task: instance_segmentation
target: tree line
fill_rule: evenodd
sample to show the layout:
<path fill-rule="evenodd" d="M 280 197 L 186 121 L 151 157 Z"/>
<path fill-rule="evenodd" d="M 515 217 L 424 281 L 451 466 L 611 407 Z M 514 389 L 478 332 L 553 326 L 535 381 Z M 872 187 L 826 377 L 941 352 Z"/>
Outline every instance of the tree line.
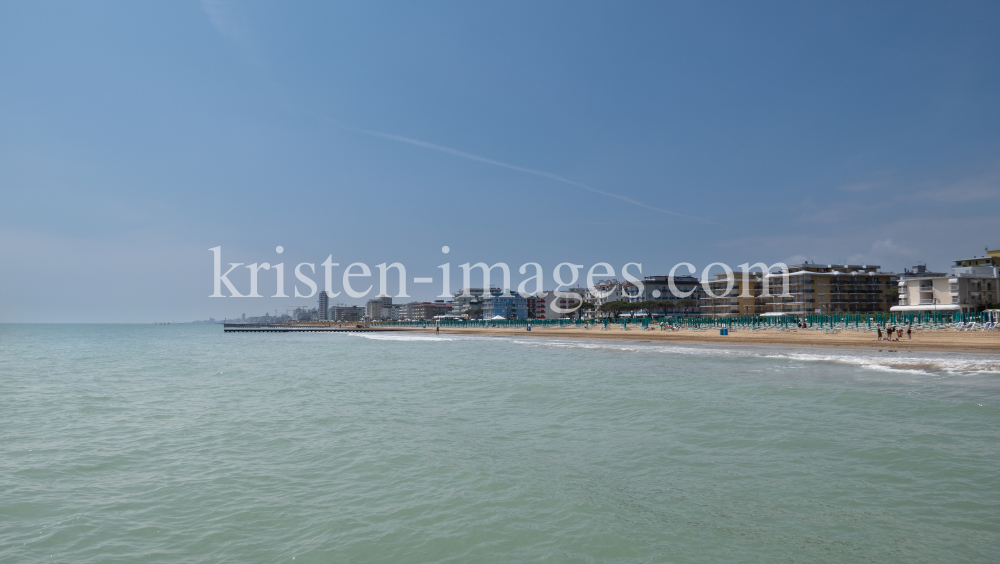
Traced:
<path fill-rule="evenodd" d="M 664 316 L 674 310 L 685 311 L 697 305 L 697 300 L 688 298 L 679 300 L 650 300 L 634 302 L 619 300 L 607 302 L 596 308 L 598 313 L 616 320 L 624 313 L 633 313 L 639 311 L 644 311 L 654 314 L 658 313 Z M 593 303 L 583 302 L 575 312 L 578 317 L 582 315 L 584 311 L 596 309 Z"/>

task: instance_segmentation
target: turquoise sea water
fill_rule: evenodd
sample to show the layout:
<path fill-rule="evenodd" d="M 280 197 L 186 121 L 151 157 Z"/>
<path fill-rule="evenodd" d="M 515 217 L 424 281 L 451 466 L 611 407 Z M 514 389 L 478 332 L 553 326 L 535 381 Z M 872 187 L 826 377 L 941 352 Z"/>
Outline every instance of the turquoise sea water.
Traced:
<path fill-rule="evenodd" d="M 220 326 L 0 325 L 0 562 L 997 562 L 1000 555 L 1000 355 L 890 353 L 694 346 L 539 339 L 330 334 L 223 334 Z"/>

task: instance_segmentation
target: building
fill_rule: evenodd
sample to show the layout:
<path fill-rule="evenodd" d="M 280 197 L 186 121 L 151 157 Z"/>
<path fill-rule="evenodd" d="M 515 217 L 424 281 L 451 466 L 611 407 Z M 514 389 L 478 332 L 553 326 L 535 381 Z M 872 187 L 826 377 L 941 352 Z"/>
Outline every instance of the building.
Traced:
<path fill-rule="evenodd" d="M 768 279 L 771 297 L 767 299 L 767 313 L 827 314 L 832 313 L 868 313 L 888 311 L 895 301 L 895 292 L 899 278 L 897 274 L 880 272 L 878 265 L 823 265 L 808 263 L 789 266 L 788 285 L 790 297 L 782 297 L 784 274 L 772 272 L 764 277 Z"/>
<path fill-rule="evenodd" d="M 1000 301 L 998 294 L 998 279 L 994 277 L 981 277 L 973 275 L 954 275 L 942 277 L 910 278 L 899 281 L 899 303 L 890 310 L 894 312 L 972 312 L 981 311 Z"/>
<path fill-rule="evenodd" d="M 540 292 L 536 295 L 529 295 L 526 299 L 529 319 L 547 319 L 546 312 L 546 292 Z"/>
<path fill-rule="evenodd" d="M 821 265 L 809 262 L 797 265 L 789 265 L 787 279 L 788 295 L 783 296 L 786 276 L 782 273 L 770 273 L 750 272 L 745 281 L 743 272 L 733 273 L 732 288 L 727 292 L 728 281 L 724 274 L 718 274 L 716 279 L 707 283 L 709 291 L 700 299 L 701 315 L 720 316 L 777 314 L 795 314 L 866 313 L 887 311 L 894 302 L 895 291 L 899 278 L 895 273 L 881 273 L 878 265 Z"/>
<path fill-rule="evenodd" d="M 448 314 L 452 311 L 453 303 L 440 300 L 436 300 L 433 302 L 422 302 L 414 305 L 413 309 L 412 320 L 432 320 L 439 316 Z"/>
<path fill-rule="evenodd" d="M 727 291 L 730 282 L 725 273 L 716 274 L 716 280 L 707 281 L 708 293 L 703 286 L 699 299 L 699 311 L 702 316 L 715 316 L 760 315 L 767 312 L 767 298 L 762 295 L 765 281 L 763 273 L 759 272 L 750 272 L 745 279 L 742 273 L 734 273 L 734 277 L 731 281 L 733 286 Z"/>
<path fill-rule="evenodd" d="M 318 313 L 316 309 L 308 309 L 304 307 L 297 307 L 293 313 L 293 319 L 299 322 L 312 322 L 318 320 Z"/>
<path fill-rule="evenodd" d="M 592 289 L 573 289 L 569 290 L 579 293 L 585 297 L 585 300 L 593 304 L 598 307 L 606 303 L 616 301 L 637 301 L 640 297 L 637 286 L 630 282 L 620 282 L 616 279 L 608 279 L 595 282 Z"/>
<path fill-rule="evenodd" d="M 452 308 L 451 315 L 468 319 L 483 319 L 482 315 L 485 292 L 483 288 L 466 288 L 455 293 L 452 302 Z M 489 295 L 500 295 L 503 290 L 493 287 L 489 291 Z"/>
<path fill-rule="evenodd" d="M 415 301 L 404 304 L 398 305 L 398 320 L 414 320 L 414 307 L 421 303 Z"/>
<path fill-rule="evenodd" d="M 947 273 L 942 272 L 940 273 L 936 273 L 928 271 L 926 265 L 920 264 L 911 267 L 913 270 L 904 268 L 904 272 L 898 275 L 901 278 L 940 277 L 947 276 Z"/>
<path fill-rule="evenodd" d="M 520 319 L 528 319 L 528 312 L 527 299 L 516 292 L 509 296 L 495 295 L 486 296 L 483 301 L 483 314 L 482 319 L 487 320 L 491 320 L 497 317 L 509 320 Z"/>
<path fill-rule="evenodd" d="M 596 299 L 592 296 L 587 288 L 576 287 L 565 290 L 560 290 L 558 295 L 553 291 L 546 292 L 544 297 L 540 297 L 537 301 L 543 301 L 544 319 L 559 319 L 574 315 L 584 302 L 595 303 Z M 560 308 L 563 312 L 555 311 L 555 307 Z M 574 295 L 579 296 L 578 298 L 572 296 Z M 569 313 L 564 312 L 569 310 Z"/>
<path fill-rule="evenodd" d="M 318 312 L 320 321 L 324 321 L 329 320 L 329 300 L 328 295 L 326 291 L 320 291 L 318 299 Z"/>
<path fill-rule="evenodd" d="M 399 306 L 398 315 L 398 320 L 419 321 L 433 320 L 436 316 L 446 314 L 450 312 L 452 308 L 452 303 L 441 300 L 433 302 L 412 302 Z"/>
<path fill-rule="evenodd" d="M 675 295 L 669 286 L 669 276 L 654 275 L 644 277 L 643 283 L 644 288 L 639 300 L 646 301 L 662 302 L 664 310 L 669 310 L 671 315 L 689 315 L 694 316 L 701 315 L 700 307 L 702 298 L 707 297 L 698 278 L 691 276 L 674 276 L 674 286 L 682 296 Z M 689 301 L 682 302 L 682 300 L 693 300 L 694 304 Z"/>
<path fill-rule="evenodd" d="M 890 309 L 894 312 L 972 312 L 981 311 L 1000 301 L 1000 251 L 988 251 L 988 256 L 955 260 L 950 276 L 939 273 L 920 273 L 926 275 L 901 278 L 898 283 L 898 304 Z"/>
<path fill-rule="evenodd" d="M 974 257 L 970 259 L 961 259 L 954 261 L 953 269 L 956 268 L 977 267 L 981 266 L 988 267 L 995 267 L 1000 268 L 1000 250 L 987 250 L 987 255 L 982 257 Z"/>
<path fill-rule="evenodd" d="M 398 306 L 394 306 L 391 296 L 383 295 L 367 301 L 365 308 L 365 316 L 370 320 L 376 321 L 379 320 L 397 320 L 399 311 Z"/>
<path fill-rule="evenodd" d="M 360 306 L 348 306 L 342 304 L 331 307 L 332 320 L 336 322 L 357 322 L 362 320 L 362 318 L 365 314 L 365 309 Z"/>

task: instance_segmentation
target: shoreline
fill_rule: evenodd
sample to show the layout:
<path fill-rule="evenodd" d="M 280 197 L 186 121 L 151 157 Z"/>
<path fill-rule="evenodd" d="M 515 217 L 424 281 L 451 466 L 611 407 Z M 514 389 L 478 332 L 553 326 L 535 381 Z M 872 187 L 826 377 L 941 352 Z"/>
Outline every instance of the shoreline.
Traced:
<path fill-rule="evenodd" d="M 888 341 L 877 341 L 874 333 L 847 331 L 829 333 L 813 330 L 784 331 L 770 330 L 751 331 L 737 330 L 721 337 L 718 330 L 697 331 L 684 329 L 678 331 L 601 329 L 585 329 L 573 327 L 532 328 L 531 332 L 522 328 L 468 328 L 442 327 L 440 333 L 430 328 L 399 328 L 404 332 L 412 332 L 424 334 L 552 338 L 716 345 L 846 349 L 895 352 L 942 352 L 992 354 L 1000 354 L 1000 332 L 966 332 L 950 330 L 930 331 L 915 331 L 912 340 Z"/>

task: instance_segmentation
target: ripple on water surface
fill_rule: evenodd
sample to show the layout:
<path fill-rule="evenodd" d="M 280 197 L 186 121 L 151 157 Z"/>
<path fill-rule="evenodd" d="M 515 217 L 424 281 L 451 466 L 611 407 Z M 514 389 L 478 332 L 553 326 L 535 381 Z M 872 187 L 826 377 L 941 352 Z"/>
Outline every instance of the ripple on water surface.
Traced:
<path fill-rule="evenodd" d="M 135 562 L 332 562 L 608 561 L 631 562 L 777 561 L 848 562 L 994 561 L 1000 550 L 1000 485 L 998 356 L 895 353 L 423 335 L 223 334 L 218 326 L 65 326 L 1 325 L 0 347 L 0 561 Z"/>

